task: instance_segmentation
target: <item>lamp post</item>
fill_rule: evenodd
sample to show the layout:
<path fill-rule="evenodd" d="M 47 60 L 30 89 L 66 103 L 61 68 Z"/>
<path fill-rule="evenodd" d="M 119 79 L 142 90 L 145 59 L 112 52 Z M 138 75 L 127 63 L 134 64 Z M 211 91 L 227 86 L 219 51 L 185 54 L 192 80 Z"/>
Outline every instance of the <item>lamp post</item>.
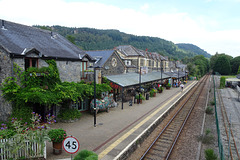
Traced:
<path fill-rule="evenodd" d="M 177 86 L 179 87 L 179 67 L 177 67 L 178 71 L 178 79 L 177 83 L 178 85 Z"/>
<path fill-rule="evenodd" d="M 160 63 L 161 67 L 160 65 L 161 69 L 161 86 L 162 84 L 162 78 L 163 66 L 163 60 L 161 60 L 161 65 Z"/>
<path fill-rule="evenodd" d="M 186 66 L 185 69 L 185 81 L 187 81 L 186 72 Z"/>
<path fill-rule="evenodd" d="M 139 79 L 139 102 L 140 104 L 140 100 L 141 88 L 141 68 L 140 66 Z"/>
<path fill-rule="evenodd" d="M 94 127 L 96 127 L 96 69 L 94 66 Z"/>

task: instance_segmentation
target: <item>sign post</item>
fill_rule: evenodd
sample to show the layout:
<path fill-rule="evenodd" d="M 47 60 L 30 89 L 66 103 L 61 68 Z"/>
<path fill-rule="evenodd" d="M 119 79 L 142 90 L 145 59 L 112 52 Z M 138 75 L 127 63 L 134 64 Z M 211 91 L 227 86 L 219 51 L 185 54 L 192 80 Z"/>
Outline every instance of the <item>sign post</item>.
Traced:
<path fill-rule="evenodd" d="M 64 139 L 62 144 L 64 149 L 67 153 L 71 154 L 71 160 L 72 160 L 72 154 L 76 153 L 79 149 L 80 145 L 79 146 L 79 142 L 75 137 L 69 136 Z"/>

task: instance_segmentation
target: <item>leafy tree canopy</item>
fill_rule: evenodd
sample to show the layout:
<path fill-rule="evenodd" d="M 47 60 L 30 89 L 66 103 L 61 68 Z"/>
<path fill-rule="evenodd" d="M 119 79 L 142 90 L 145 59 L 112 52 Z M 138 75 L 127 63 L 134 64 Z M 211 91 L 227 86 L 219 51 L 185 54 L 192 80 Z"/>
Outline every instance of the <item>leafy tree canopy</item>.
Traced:
<path fill-rule="evenodd" d="M 209 70 L 209 60 L 202 55 L 197 55 L 199 56 L 196 56 L 192 58 L 185 58 L 184 60 L 186 64 L 187 62 L 187 66 L 189 73 L 189 75 L 196 76 L 200 76 L 200 77 L 206 74 Z"/>
<path fill-rule="evenodd" d="M 229 56 L 223 55 L 221 55 L 217 57 L 215 63 L 213 67 L 213 72 L 217 72 L 223 75 L 227 75 L 231 73 L 231 70 L 230 61 L 228 57 Z"/>
<path fill-rule="evenodd" d="M 232 67 L 232 72 L 233 74 L 237 74 L 238 69 L 240 66 L 240 56 L 236 57 L 232 59 L 231 59 L 230 63 Z"/>

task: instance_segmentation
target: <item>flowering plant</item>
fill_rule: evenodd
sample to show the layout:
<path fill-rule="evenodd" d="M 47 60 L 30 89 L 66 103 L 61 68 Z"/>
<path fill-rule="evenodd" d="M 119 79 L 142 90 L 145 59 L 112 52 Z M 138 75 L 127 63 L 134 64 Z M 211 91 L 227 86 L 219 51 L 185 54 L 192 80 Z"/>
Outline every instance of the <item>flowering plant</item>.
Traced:
<path fill-rule="evenodd" d="M 67 137 L 66 130 L 65 130 L 61 128 L 57 129 L 52 129 L 48 132 L 49 138 L 50 138 L 52 142 L 61 142 Z"/>
<path fill-rule="evenodd" d="M 161 86 L 156 89 L 159 91 L 163 91 L 163 87 Z"/>
<path fill-rule="evenodd" d="M 3 146 L 7 148 L 8 148 L 8 152 L 15 154 L 17 160 L 21 155 L 16 153 L 20 150 L 26 151 L 27 150 L 30 152 L 34 152 L 32 147 L 26 143 L 28 140 L 28 144 L 32 142 L 36 142 L 41 148 L 40 147 L 40 152 L 42 155 L 44 151 L 45 141 L 50 139 L 48 135 L 48 124 L 51 124 L 55 122 L 54 117 L 55 119 L 55 116 L 48 114 L 46 117 L 47 123 L 42 124 L 41 121 L 42 117 L 39 113 L 32 112 L 32 116 L 30 125 L 26 122 L 24 123 L 22 119 L 12 118 L 11 123 L 11 127 L 7 128 L 6 124 L 1 124 L 1 126 L 0 139 L 4 138 L 8 138 L 12 137 L 14 139 L 3 142 L 5 143 L 0 143 L 0 148 Z"/>

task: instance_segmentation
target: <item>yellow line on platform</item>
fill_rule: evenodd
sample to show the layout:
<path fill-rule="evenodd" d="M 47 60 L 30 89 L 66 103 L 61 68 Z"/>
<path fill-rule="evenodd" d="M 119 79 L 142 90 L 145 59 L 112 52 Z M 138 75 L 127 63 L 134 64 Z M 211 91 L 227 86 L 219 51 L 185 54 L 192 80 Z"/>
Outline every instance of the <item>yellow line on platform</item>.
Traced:
<path fill-rule="evenodd" d="M 164 104 L 150 115 L 143 120 L 139 123 L 126 133 L 122 136 L 109 146 L 97 156 L 99 157 L 97 158 L 101 159 L 106 155 L 119 144 L 135 131 L 139 128 L 146 122 L 150 119 L 156 114 L 164 107 L 170 103 L 172 101 L 178 96 L 182 93 L 180 92 L 177 94 L 168 101 L 168 102 Z M 191 84 L 184 89 L 185 90 L 194 84 L 196 83 L 193 83 Z"/>

